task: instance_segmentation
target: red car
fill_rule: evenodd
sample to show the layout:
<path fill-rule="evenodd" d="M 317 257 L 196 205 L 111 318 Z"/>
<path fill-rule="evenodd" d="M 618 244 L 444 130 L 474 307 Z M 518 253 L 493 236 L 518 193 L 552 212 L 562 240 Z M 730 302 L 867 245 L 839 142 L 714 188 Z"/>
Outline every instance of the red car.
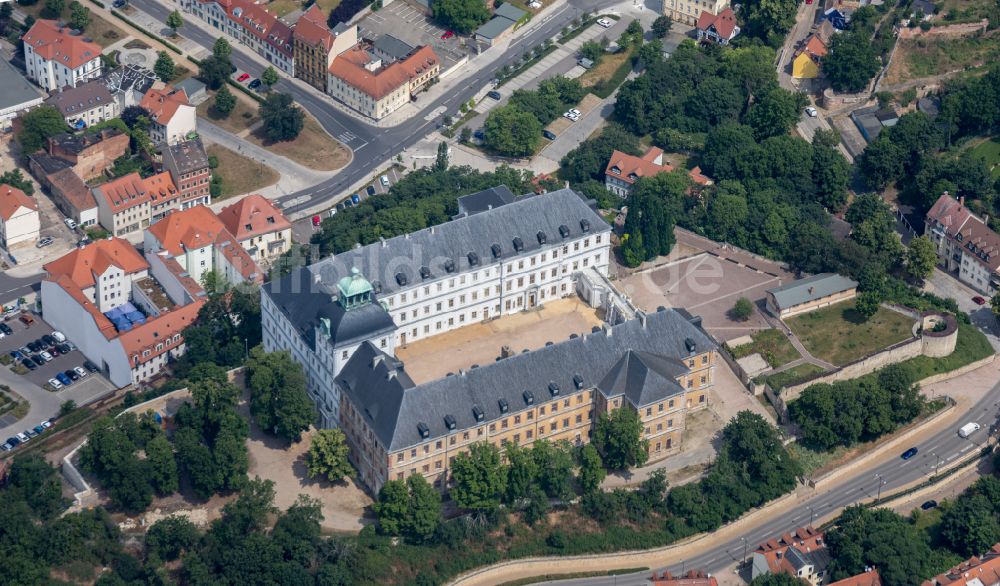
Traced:
<path fill-rule="evenodd" d="M 315 226 L 320 226 L 321 222 L 321 216 L 319 215 L 314 215 L 312 218 L 312 225 Z"/>
<path fill-rule="evenodd" d="M 441 35 L 441 39 L 448 39 L 454 36 L 454 33 L 451 31 L 446 31 Z"/>
<path fill-rule="evenodd" d="M 250 78 L 250 75 L 247 73 L 242 73 L 237 79 L 238 82 L 243 82 Z"/>
<path fill-rule="evenodd" d="M 978 305 L 983 305 L 987 302 L 986 301 L 983 297 L 979 296 L 973 296 L 972 301 Z"/>

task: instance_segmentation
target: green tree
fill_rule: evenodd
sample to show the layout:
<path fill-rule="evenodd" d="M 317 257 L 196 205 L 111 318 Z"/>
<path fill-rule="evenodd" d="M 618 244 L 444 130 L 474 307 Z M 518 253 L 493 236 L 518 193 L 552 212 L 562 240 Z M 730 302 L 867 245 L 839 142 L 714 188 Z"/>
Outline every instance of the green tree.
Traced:
<path fill-rule="evenodd" d="M 269 92 L 280 79 L 277 70 L 272 66 L 268 66 L 262 73 L 260 79 L 265 86 Z"/>
<path fill-rule="evenodd" d="M 876 293 L 870 292 L 862 292 L 857 295 L 855 302 L 855 309 L 863 316 L 865 320 L 869 319 L 877 313 L 882 298 Z"/>
<path fill-rule="evenodd" d="M 177 30 L 185 24 L 182 15 L 178 10 L 173 10 L 168 16 L 166 20 L 166 24 L 171 30 L 171 35 L 175 37 L 177 36 Z"/>
<path fill-rule="evenodd" d="M 219 59 L 228 61 L 231 60 L 232 48 L 228 40 L 224 37 L 221 36 L 216 38 L 213 44 L 212 51 L 213 56 Z"/>
<path fill-rule="evenodd" d="M 68 130 L 64 117 L 55 107 L 48 105 L 43 105 L 29 111 L 21 116 L 21 129 L 17 137 L 24 154 L 32 154 L 43 148 L 47 139 L 60 133 Z"/>
<path fill-rule="evenodd" d="M 776 136 L 787 133 L 801 117 L 802 110 L 808 103 L 808 98 L 802 92 L 791 92 L 780 87 L 772 89 L 761 97 L 750 109 L 743 121 L 753 128 L 754 139 L 760 141 L 772 136 Z"/>
<path fill-rule="evenodd" d="M 259 346 L 251 350 L 249 359 L 246 364 L 248 386 L 250 390 L 250 410 L 255 420 L 262 429 L 290 441 L 298 441 L 301 432 L 307 430 L 317 416 L 311 400 L 306 391 L 306 379 L 301 365 L 293 361 L 290 354 L 286 351 L 267 353 Z"/>
<path fill-rule="evenodd" d="M 446 142 L 443 141 L 438 143 L 436 157 L 434 167 L 435 170 L 439 171 L 443 171 L 447 170 L 449 162 L 449 148 Z"/>
<path fill-rule="evenodd" d="M 600 63 L 605 53 L 604 49 L 598 41 L 590 40 L 582 44 L 579 49 L 581 57 L 591 60 L 596 65 Z"/>
<path fill-rule="evenodd" d="M 296 139 L 304 126 L 304 112 L 295 104 L 291 95 L 284 93 L 269 93 L 260 107 L 260 113 L 267 137 L 274 142 L 288 141 Z"/>
<path fill-rule="evenodd" d="M 739 297 L 737 300 L 732 310 L 733 317 L 740 321 L 746 321 L 753 315 L 753 305 L 751 301 L 745 297 Z"/>
<path fill-rule="evenodd" d="M 60 18 L 66 6 L 65 0 L 45 0 L 45 5 L 41 14 L 45 18 L 52 19 L 56 19 Z"/>
<path fill-rule="evenodd" d="M 539 463 L 535 457 L 532 449 L 522 447 L 517 444 L 509 444 L 504 453 L 508 468 L 506 492 L 505 500 L 509 503 L 515 503 L 528 498 L 532 487 L 536 485 L 539 471 Z"/>
<path fill-rule="evenodd" d="M 414 542 L 426 542 L 434 535 L 441 521 L 441 494 L 431 486 L 422 475 L 416 474 L 408 477 L 406 483 L 409 493 L 408 517 L 404 527 L 406 533 Z"/>
<path fill-rule="evenodd" d="M 997 292 L 990 300 L 990 304 L 993 315 L 998 319 L 1000 319 L 1000 292 Z"/>
<path fill-rule="evenodd" d="M 179 558 L 182 553 L 197 544 L 200 534 L 197 527 L 186 517 L 173 515 L 159 520 L 150 526 L 145 536 L 145 546 L 147 555 L 155 555 L 160 561 L 171 561 Z"/>
<path fill-rule="evenodd" d="M 802 579 L 783 572 L 768 572 L 758 576 L 751 581 L 750 586 L 804 586 L 809 583 Z"/>
<path fill-rule="evenodd" d="M 921 236 L 912 239 L 907 249 L 906 258 L 906 269 L 908 274 L 917 281 L 921 282 L 932 274 L 937 262 L 937 255 L 935 246 L 927 236 Z"/>
<path fill-rule="evenodd" d="M 678 170 L 671 173 L 661 173 L 654 176 L 640 179 L 634 186 L 632 193 L 627 200 L 628 210 L 624 227 L 625 238 L 622 247 L 623 260 L 629 266 L 637 266 L 643 262 L 669 253 L 675 241 L 673 230 L 676 216 L 681 212 L 683 194 L 688 185 L 689 179 L 683 171 Z"/>
<path fill-rule="evenodd" d="M 584 494 L 591 493 L 598 490 L 606 475 L 600 454 L 596 448 L 591 444 L 587 444 L 580 451 L 580 467 L 578 481 L 580 487 Z"/>
<path fill-rule="evenodd" d="M 348 459 L 349 451 L 344 434 L 338 429 L 320 429 L 313 436 L 307 456 L 307 468 L 311 477 L 323 476 L 332 482 L 336 482 L 353 474 L 354 470 Z"/>
<path fill-rule="evenodd" d="M 950 548 L 964 557 L 983 554 L 988 551 L 993 544 L 1000 540 L 1000 527 L 995 512 L 996 505 L 1000 503 L 991 503 L 987 497 L 981 494 L 962 495 L 946 512 L 941 518 L 940 534 Z"/>
<path fill-rule="evenodd" d="M 541 138 L 542 126 L 535 116 L 509 104 L 491 111 L 484 124 L 484 145 L 502 156 L 520 157 L 529 156 L 534 153 Z"/>
<path fill-rule="evenodd" d="M 23 500 L 36 516 L 46 521 L 54 518 L 65 510 L 71 502 L 62 496 L 61 486 L 55 470 L 43 457 L 37 454 L 19 455 L 13 459 L 8 475 L 4 499 L 12 501 Z"/>
<path fill-rule="evenodd" d="M 868 510 L 858 505 L 845 510 L 834 527 L 825 536 L 832 559 L 827 571 L 832 582 L 860 574 L 868 567 L 877 567 L 882 583 L 888 586 L 901 586 L 914 583 L 914 576 L 929 576 L 940 570 L 934 568 L 935 558 L 922 532 L 890 509 L 882 508 Z"/>
<path fill-rule="evenodd" d="M 0 174 L 0 185 L 7 185 L 22 190 L 26 195 L 31 196 L 34 194 L 34 185 L 31 180 L 25 177 L 20 169 L 14 169 Z M 1 6 L 9 6 L 9 4 L 4 4 Z"/>
<path fill-rule="evenodd" d="M 432 5 L 433 18 L 444 27 L 462 34 L 468 34 L 472 32 L 480 25 L 490 19 L 490 12 L 483 0 L 441 0 Z"/>
<path fill-rule="evenodd" d="M 532 457 L 536 461 L 538 472 L 537 477 L 539 486 L 547 496 L 565 501 L 573 497 L 572 483 L 574 463 L 570 444 L 564 440 L 553 444 L 543 439 L 535 442 L 531 447 Z"/>
<path fill-rule="evenodd" d="M 610 470 L 626 470 L 630 468 L 642 466 L 648 458 L 648 442 L 642 439 L 643 429 L 641 421 L 636 411 L 628 407 L 622 407 L 611 412 L 611 414 L 601 413 L 598 418 L 594 431 L 592 442 L 600 453 L 604 463 Z"/>
<path fill-rule="evenodd" d="M 159 51 L 157 60 L 154 65 L 154 71 L 161 81 L 168 82 L 173 79 L 175 72 L 175 65 L 173 60 L 166 51 Z"/>
<path fill-rule="evenodd" d="M 877 53 L 867 33 L 863 32 L 847 32 L 838 35 L 834 35 L 830 42 L 829 51 L 823 61 L 823 71 L 835 91 L 855 93 L 864 90 L 880 68 Z"/>
<path fill-rule="evenodd" d="M 673 23 L 672 19 L 668 16 L 659 16 L 654 21 L 650 29 L 657 38 L 663 38 L 671 30 Z"/>
<path fill-rule="evenodd" d="M 404 532 L 409 512 L 410 499 L 407 484 L 404 480 L 388 480 L 379 491 L 378 500 L 371 506 L 377 518 L 379 531 L 388 535 L 401 536 Z"/>
<path fill-rule="evenodd" d="M 452 466 L 454 485 L 451 491 L 452 500 L 461 508 L 479 512 L 488 512 L 496 510 L 506 489 L 506 471 L 498 448 L 485 442 L 476 442 L 470 445 L 470 451 L 458 454 Z"/>
<path fill-rule="evenodd" d="M 742 4 L 740 14 L 746 25 L 744 34 L 761 38 L 768 41 L 772 46 L 780 46 L 783 35 L 790 30 L 794 23 L 798 3 L 794 0 L 751 0 Z"/>
<path fill-rule="evenodd" d="M 832 144 L 828 144 L 825 131 L 818 131 L 819 139 L 814 136 L 813 147 L 812 174 L 816 189 L 816 200 L 830 212 L 839 212 L 847 202 L 847 189 L 850 177 L 851 166 L 844 157 L 836 148 L 837 140 Z"/>
<path fill-rule="evenodd" d="M 160 433 L 147 443 L 145 448 L 148 479 L 151 486 L 156 493 L 162 496 L 174 493 L 178 490 L 178 473 L 172 447 L 164 434 Z"/>
<path fill-rule="evenodd" d="M 77 30 L 83 31 L 89 26 L 90 20 L 90 8 L 83 6 L 79 1 L 73 1 L 70 5 L 70 23 L 71 27 Z"/>
<path fill-rule="evenodd" d="M 205 83 L 208 88 L 212 90 L 218 90 L 225 84 L 227 79 L 231 73 L 231 66 L 229 60 L 212 55 L 203 59 L 199 63 L 199 73 L 198 78 Z"/>

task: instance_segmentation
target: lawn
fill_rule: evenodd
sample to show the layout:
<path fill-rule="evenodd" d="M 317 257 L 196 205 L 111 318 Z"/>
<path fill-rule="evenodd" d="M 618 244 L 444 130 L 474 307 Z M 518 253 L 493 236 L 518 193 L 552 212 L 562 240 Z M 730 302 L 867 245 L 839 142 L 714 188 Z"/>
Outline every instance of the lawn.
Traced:
<path fill-rule="evenodd" d="M 955 351 L 950 355 L 939 358 L 933 358 L 925 356 L 917 356 L 901 363 L 906 369 L 911 369 L 913 380 L 919 380 L 933 375 L 951 371 L 991 355 L 993 351 L 992 347 L 983 333 L 973 326 L 968 324 L 960 324 Z"/>
<path fill-rule="evenodd" d="M 760 353 L 772 368 L 777 368 L 801 357 L 798 352 L 789 341 L 787 335 L 777 329 L 768 329 L 757 332 L 752 335 L 753 342 L 732 349 L 732 353 L 737 359 L 756 353 Z"/>
<path fill-rule="evenodd" d="M 218 159 L 219 165 L 212 173 L 222 178 L 222 194 L 213 201 L 222 200 L 232 196 L 250 193 L 277 182 L 280 176 L 278 172 L 262 163 L 256 162 L 220 145 L 213 144 L 206 147 L 207 154 Z"/>
<path fill-rule="evenodd" d="M 91 39 L 103 48 L 110 46 L 127 35 L 123 30 L 113 25 L 99 15 L 92 9 L 90 15 L 90 22 L 84 31 L 84 36 Z M 17 5 L 17 9 L 38 19 L 43 18 L 42 13 L 45 8 L 45 2 L 38 2 L 32 5 Z M 61 15 L 62 19 L 68 21 L 70 13 L 68 0 Z"/>
<path fill-rule="evenodd" d="M 251 104 L 246 98 L 237 97 L 236 108 L 227 116 L 220 114 L 214 110 L 214 92 L 209 92 L 210 97 L 197 107 L 197 114 L 227 131 L 238 135 L 260 120 L 256 104 Z"/>
<path fill-rule="evenodd" d="M 784 320 L 807 349 L 816 357 L 836 365 L 844 365 L 909 338 L 912 334 L 913 319 L 891 310 L 880 307 L 875 315 L 866 320 L 855 310 L 854 301 L 846 301 L 799 316 Z"/>
<path fill-rule="evenodd" d="M 603 99 L 611 95 L 624 81 L 628 74 L 632 69 L 633 51 L 621 51 L 617 53 L 603 56 L 600 62 L 592 68 L 584 73 L 580 78 L 581 85 L 586 88 L 591 88 L 594 94 Z"/>
<path fill-rule="evenodd" d="M 805 363 L 784 371 L 764 377 L 762 380 L 769 385 L 772 389 L 777 390 L 803 381 L 821 373 L 825 372 L 823 368 L 810 363 Z"/>
<path fill-rule="evenodd" d="M 972 156 L 983 160 L 991 170 L 992 177 L 995 179 L 1000 179 L 1000 142 L 996 138 L 984 140 L 969 151 Z"/>

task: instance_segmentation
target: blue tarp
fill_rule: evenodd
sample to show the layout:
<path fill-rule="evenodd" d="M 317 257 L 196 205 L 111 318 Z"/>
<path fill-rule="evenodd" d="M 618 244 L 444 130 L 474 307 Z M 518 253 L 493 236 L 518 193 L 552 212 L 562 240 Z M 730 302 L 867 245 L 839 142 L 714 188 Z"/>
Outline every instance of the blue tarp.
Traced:
<path fill-rule="evenodd" d="M 144 324 L 146 320 L 145 315 L 138 311 L 133 311 L 135 312 L 128 313 L 125 317 L 131 322 L 135 324 Z"/>
<path fill-rule="evenodd" d="M 109 311 L 104 314 L 110 320 L 114 321 L 120 318 L 124 317 L 125 313 L 120 306 Z"/>

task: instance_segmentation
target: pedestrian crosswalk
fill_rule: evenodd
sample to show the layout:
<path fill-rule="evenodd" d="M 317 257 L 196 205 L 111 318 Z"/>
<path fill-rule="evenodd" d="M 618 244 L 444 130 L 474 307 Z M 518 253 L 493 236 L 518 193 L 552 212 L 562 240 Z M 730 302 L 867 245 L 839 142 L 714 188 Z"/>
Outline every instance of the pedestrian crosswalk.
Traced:
<path fill-rule="evenodd" d="M 336 137 L 339 141 L 346 144 L 351 142 L 359 138 L 354 134 L 348 131 L 338 134 Z"/>

